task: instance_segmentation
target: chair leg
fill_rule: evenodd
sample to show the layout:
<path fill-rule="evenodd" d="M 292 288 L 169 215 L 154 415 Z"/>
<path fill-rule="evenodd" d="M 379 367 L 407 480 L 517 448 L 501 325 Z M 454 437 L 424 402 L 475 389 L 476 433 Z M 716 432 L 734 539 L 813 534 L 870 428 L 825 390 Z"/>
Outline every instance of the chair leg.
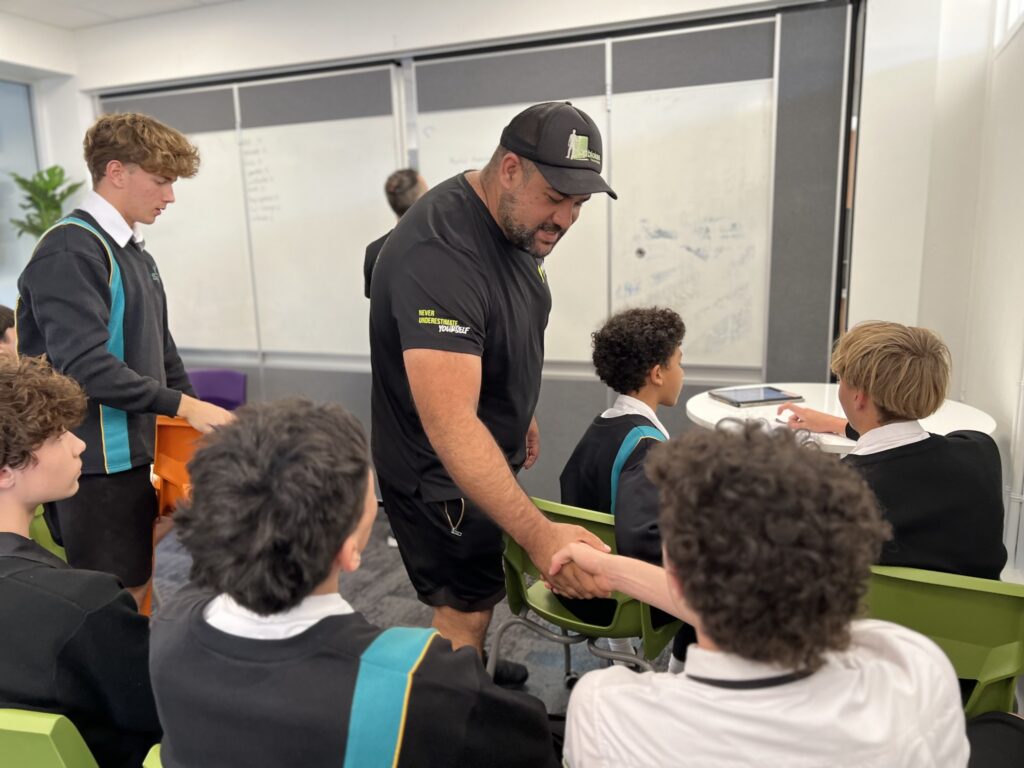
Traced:
<path fill-rule="evenodd" d="M 572 676 L 571 659 L 571 645 L 568 643 L 563 644 L 564 660 L 564 675 L 567 680 Z M 568 632 L 565 628 L 561 628 L 561 634 L 568 639 Z"/>
<path fill-rule="evenodd" d="M 606 650 L 597 646 L 595 639 L 591 638 L 588 641 L 588 650 L 595 656 L 599 658 L 615 661 L 621 661 L 627 664 L 638 666 L 645 671 L 655 671 L 653 665 L 640 656 Z"/>
<path fill-rule="evenodd" d="M 519 616 L 512 616 L 501 624 L 495 634 L 490 652 L 486 669 L 489 675 L 493 678 L 498 662 L 500 651 L 500 645 L 505 632 L 510 628 L 517 625 L 525 627 L 547 639 L 567 646 L 588 640 L 584 635 L 569 635 L 562 629 L 563 635 L 556 634 L 532 620 Z"/>

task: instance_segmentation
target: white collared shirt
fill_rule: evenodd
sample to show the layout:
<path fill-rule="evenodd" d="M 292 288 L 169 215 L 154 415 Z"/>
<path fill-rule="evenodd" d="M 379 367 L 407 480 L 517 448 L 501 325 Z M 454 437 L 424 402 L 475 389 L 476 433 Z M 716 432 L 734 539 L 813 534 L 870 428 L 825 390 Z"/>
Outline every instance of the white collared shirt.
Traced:
<path fill-rule="evenodd" d="M 122 248 L 133 238 L 138 242 L 142 243 L 142 237 L 128 225 L 125 219 L 110 202 L 93 190 L 89 190 L 83 200 L 77 207 L 92 216 L 103 230 Z"/>
<path fill-rule="evenodd" d="M 646 418 L 669 439 L 669 434 L 667 430 L 657 417 L 656 412 L 648 405 L 639 399 L 620 393 L 611 407 L 601 414 L 601 418 L 612 418 L 629 414 L 641 415 Z"/>
<path fill-rule="evenodd" d="M 874 428 L 862 434 L 851 451 L 850 455 L 868 455 L 877 453 L 921 441 L 929 437 L 929 433 L 922 427 L 918 421 L 897 421 Z"/>
<path fill-rule="evenodd" d="M 227 594 L 219 594 L 204 608 L 204 618 L 208 624 L 219 630 L 231 635 L 253 639 L 268 640 L 280 640 L 298 635 L 328 616 L 352 614 L 354 609 L 337 593 L 325 595 L 311 595 L 289 610 L 263 617 L 243 607 Z"/>
<path fill-rule="evenodd" d="M 780 685 L 742 689 L 725 688 L 694 680 L 690 675 L 716 680 L 760 680 L 784 674 L 781 668 L 690 645 L 684 674 L 635 673 L 620 666 L 586 673 L 573 689 L 567 714 L 565 765 L 571 768 L 631 768 L 678 765 L 724 768 L 758 765 L 797 768 L 965 768 L 969 752 L 958 682 L 949 660 L 931 640 L 892 623 L 864 619 L 851 624 L 851 646 L 844 652 L 829 654 L 824 665 L 808 677 Z"/>

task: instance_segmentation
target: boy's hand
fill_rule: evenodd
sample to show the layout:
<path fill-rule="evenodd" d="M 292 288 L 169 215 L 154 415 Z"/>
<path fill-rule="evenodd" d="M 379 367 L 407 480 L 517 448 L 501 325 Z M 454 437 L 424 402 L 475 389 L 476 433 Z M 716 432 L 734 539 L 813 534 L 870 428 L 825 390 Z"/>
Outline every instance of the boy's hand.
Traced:
<path fill-rule="evenodd" d="M 607 597 L 610 592 L 596 583 L 591 575 L 578 568 L 571 562 L 561 564 L 557 575 L 545 573 L 555 554 L 572 543 L 606 553 L 611 549 L 593 534 L 581 526 L 545 521 L 549 524 L 534 536 L 529 544 L 522 542 L 533 563 L 537 566 L 545 583 L 559 593 L 572 598 L 584 598 Z"/>
<path fill-rule="evenodd" d="M 183 394 L 176 415 L 186 419 L 192 427 L 202 433 L 211 432 L 214 428 L 230 422 L 235 418 L 234 414 L 216 405 Z"/>
<path fill-rule="evenodd" d="M 603 552 L 585 544 L 579 543 L 571 543 L 554 554 L 552 558 L 549 573 L 549 578 L 558 575 L 564 566 L 574 564 L 581 571 L 589 575 L 593 580 L 596 586 L 607 595 L 614 590 L 605 568 L 614 556 L 607 552 Z M 556 587 L 554 591 L 559 592 Z"/>
<path fill-rule="evenodd" d="M 847 423 L 847 419 L 790 403 L 778 406 L 777 415 L 789 410 L 790 414 L 786 425 L 794 430 L 802 429 L 817 433 L 832 433 L 844 436 Z"/>

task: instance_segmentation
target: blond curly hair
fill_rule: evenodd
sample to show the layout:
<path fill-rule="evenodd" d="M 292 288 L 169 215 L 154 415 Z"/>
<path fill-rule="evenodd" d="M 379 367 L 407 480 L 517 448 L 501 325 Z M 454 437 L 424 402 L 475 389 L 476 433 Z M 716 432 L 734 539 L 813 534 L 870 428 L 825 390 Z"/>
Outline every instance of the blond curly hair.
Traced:
<path fill-rule="evenodd" d="M 102 116 L 88 129 L 84 141 L 84 153 L 94 184 L 98 183 L 105 175 L 107 165 L 110 161 L 117 160 L 125 164 L 135 164 L 147 172 L 161 175 L 171 179 L 193 177 L 198 171 L 200 163 L 199 151 L 183 134 L 149 116 L 137 113 L 116 113 Z"/>

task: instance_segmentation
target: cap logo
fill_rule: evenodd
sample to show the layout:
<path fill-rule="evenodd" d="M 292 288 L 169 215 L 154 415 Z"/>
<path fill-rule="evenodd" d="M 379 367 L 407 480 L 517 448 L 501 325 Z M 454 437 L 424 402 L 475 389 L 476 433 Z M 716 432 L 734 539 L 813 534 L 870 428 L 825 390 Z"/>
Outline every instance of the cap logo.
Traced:
<path fill-rule="evenodd" d="M 589 137 L 577 134 L 574 128 L 568 138 L 567 152 L 566 159 L 578 161 L 589 161 L 601 164 L 601 155 L 589 150 Z"/>

